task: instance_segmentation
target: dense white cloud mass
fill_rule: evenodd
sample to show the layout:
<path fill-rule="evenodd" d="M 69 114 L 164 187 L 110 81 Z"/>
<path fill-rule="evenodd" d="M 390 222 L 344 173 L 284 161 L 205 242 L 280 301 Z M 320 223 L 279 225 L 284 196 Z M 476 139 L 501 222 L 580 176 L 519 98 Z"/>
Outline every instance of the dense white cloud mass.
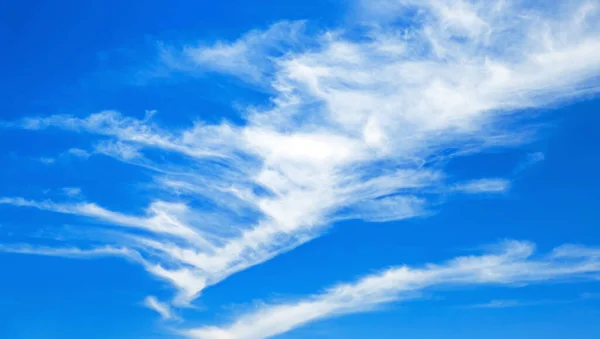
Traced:
<path fill-rule="evenodd" d="M 144 119 L 135 119 L 110 110 L 83 117 L 56 115 L 30 118 L 5 125 L 33 130 L 55 128 L 101 136 L 103 140 L 87 150 L 72 148 L 66 152 L 84 159 L 99 153 L 154 171 L 157 197 L 142 214 L 114 212 L 91 202 L 37 201 L 16 197 L 0 198 L 0 203 L 86 217 L 114 230 L 103 237 L 107 247 L 87 249 L 36 248 L 14 245 L 0 248 L 5 251 L 68 256 L 105 254 L 125 256 L 142 264 L 148 272 L 172 284 L 178 291 L 171 304 L 184 306 L 196 299 L 204 288 L 319 236 L 331 223 L 350 218 L 382 222 L 429 214 L 431 197 L 444 192 L 481 193 L 505 193 L 511 182 L 501 178 L 471 178 L 464 182 L 453 182 L 444 171 L 442 160 L 492 147 L 521 144 L 530 137 L 530 129 L 517 124 L 535 109 L 598 91 L 600 67 L 600 17 L 597 2 L 546 3 L 536 9 L 511 1 L 397 1 L 359 2 L 356 27 L 339 27 L 308 36 L 304 22 L 282 22 L 242 35 L 238 40 L 170 48 L 163 55 L 166 65 L 179 72 L 219 72 L 238 77 L 272 93 L 270 103 L 245 109 L 245 124 L 197 122 L 188 129 L 165 128 L 154 122 L 151 111 Z M 442 283 L 493 283 L 538 281 L 591 270 L 582 268 L 586 257 L 578 258 L 574 267 L 557 264 L 562 249 L 545 261 L 529 261 L 530 246 L 515 243 L 504 255 L 457 259 L 449 264 L 421 269 L 398 268 L 353 285 L 343 285 L 298 305 L 283 305 L 282 322 L 268 308 L 225 329 L 203 329 L 192 332 L 201 338 L 264 338 L 324 315 L 343 313 L 397 298 L 396 293 Z M 147 304 L 165 316 L 168 307 L 150 298 Z M 515 268 L 536 269 L 530 274 L 516 273 Z M 264 324 L 251 331 L 247 326 L 249 322 Z"/>
<path fill-rule="evenodd" d="M 459 257 L 440 265 L 429 264 L 421 268 L 399 267 L 386 270 L 380 273 L 364 277 L 357 282 L 337 285 L 320 294 L 307 297 L 303 299 L 287 303 L 266 305 L 246 314 L 242 314 L 231 324 L 221 327 L 204 327 L 184 332 L 188 337 L 199 339 L 260 339 L 272 337 L 308 323 L 321 319 L 351 313 L 366 311 L 385 303 L 416 298 L 416 292 L 429 288 L 449 286 L 476 285 L 497 285 L 522 286 L 528 284 L 575 279 L 596 279 L 600 270 L 600 251 L 596 249 L 568 246 L 559 247 L 544 257 L 534 258 L 534 245 L 526 242 L 508 241 L 496 247 L 496 251 L 484 255 Z M 517 306 L 514 302 L 497 302 L 484 307 L 502 307 Z"/>

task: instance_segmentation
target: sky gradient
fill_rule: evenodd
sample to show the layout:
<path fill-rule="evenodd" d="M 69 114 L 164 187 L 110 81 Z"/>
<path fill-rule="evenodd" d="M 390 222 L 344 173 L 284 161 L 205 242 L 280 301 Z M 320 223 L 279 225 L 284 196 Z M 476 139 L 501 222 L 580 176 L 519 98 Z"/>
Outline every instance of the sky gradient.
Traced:
<path fill-rule="evenodd" d="M 0 338 L 150 338 L 241 339 L 286 338 L 598 338 L 600 324 L 600 233 L 597 222 L 599 157 L 600 4 L 596 1 L 456 1 L 434 0 L 273 1 L 85 2 L 60 0 L 10 2 L 0 5 L 3 38 L 0 128 Z"/>

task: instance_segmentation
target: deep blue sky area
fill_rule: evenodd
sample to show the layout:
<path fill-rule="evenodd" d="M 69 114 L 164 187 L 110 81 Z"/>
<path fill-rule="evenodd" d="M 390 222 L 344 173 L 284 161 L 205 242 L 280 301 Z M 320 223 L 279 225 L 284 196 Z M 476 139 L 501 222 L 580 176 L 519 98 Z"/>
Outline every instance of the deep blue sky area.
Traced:
<path fill-rule="evenodd" d="M 338 282 L 349 282 L 400 264 L 418 267 L 478 251 L 484 245 L 512 239 L 535 242 L 538 252 L 545 253 L 562 244 L 600 245 L 598 222 L 599 191 L 600 100 L 593 95 L 535 108 L 535 123 L 542 126 L 531 140 L 515 146 L 491 148 L 446 160 L 444 173 L 452 183 L 478 178 L 507 178 L 511 188 L 500 194 L 465 194 L 449 191 L 435 197 L 424 216 L 379 223 L 357 220 L 340 220 L 326 227 L 320 237 L 231 276 L 202 291 L 193 308 L 177 309 L 179 319 L 167 324 L 142 304 L 148 294 L 169 301 L 175 290 L 134 262 L 115 257 L 84 259 L 0 252 L 0 338 L 13 339 L 151 339 L 174 338 L 172 328 L 226 323 L 263 302 L 289 302 L 321 291 Z M 274 93 L 231 76 L 205 72 L 186 74 L 167 71 L 158 57 L 160 46 L 233 41 L 252 29 L 263 30 L 279 20 L 307 20 L 309 32 L 323 31 L 355 20 L 347 5 L 335 0 L 277 1 L 37 1 L 5 1 L 0 4 L 0 75 L 0 121 L 5 127 L 26 118 L 64 114 L 82 118 L 108 109 L 142 120 L 147 110 L 158 110 L 154 121 L 167 129 L 187 128 L 199 120 L 213 125 L 225 120 L 241 125 L 245 123 L 239 107 L 265 104 Z M 473 285 L 466 289 L 444 286 L 425 289 L 412 301 L 378 305 L 376 311 L 320 320 L 276 337 L 284 339 L 323 338 L 422 338 L 511 338 L 592 339 L 600 337 L 600 285 L 596 279 L 577 279 L 524 286 Z M 65 153 L 72 148 L 84 149 L 106 137 L 54 128 L 31 130 L 10 127 L 0 128 L 0 197 L 19 197 L 39 201 L 71 199 L 60 192 L 67 187 L 81 188 L 85 195 L 72 197 L 73 201 L 91 201 L 112 211 L 140 215 L 153 200 L 167 196 L 155 192 L 153 171 L 101 154 L 81 160 Z M 72 214 L 0 204 L 0 244 L 64 245 L 64 239 L 104 244 L 86 232 L 90 220 Z M 511 307 L 475 307 L 495 300 L 519 301 Z M 173 159 L 162 155 L 155 157 L 166 163 Z M 543 159 L 529 161 L 534 154 L 543 155 Z"/>
<path fill-rule="evenodd" d="M 184 1 L 174 4 L 163 1 L 138 2 L 134 1 L 85 2 L 73 1 L 42 1 L 6 2 L 2 4 L 2 40 L 9 46 L 2 55 L 3 92 L 10 100 L 4 100 L 3 114 L 11 116 L 57 113 L 83 114 L 108 109 L 117 109 L 133 115 L 142 115 L 145 109 L 168 110 L 167 117 L 183 115 L 189 117 L 201 116 L 209 120 L 213 116 L 223 117 L 231 113 L 233 101 L 245 99 L 237 97 L 245 88 L 229 89 L 224 82 L 163 79 L 150 82 L 144 74 L 155 68 L 157 44 L 162 43 L 231 40 L 252 29 L 262 29 L 279 20 L 311 20 L 328 25 L 343 19 L 335 12 L 339 5 L 336 1 L 327 1 L 327 6 L 320 6 L 321 1 L 286 2 L 260 1 L 249 4 L 238 0 L 222 2 L 204 2 Z"/>

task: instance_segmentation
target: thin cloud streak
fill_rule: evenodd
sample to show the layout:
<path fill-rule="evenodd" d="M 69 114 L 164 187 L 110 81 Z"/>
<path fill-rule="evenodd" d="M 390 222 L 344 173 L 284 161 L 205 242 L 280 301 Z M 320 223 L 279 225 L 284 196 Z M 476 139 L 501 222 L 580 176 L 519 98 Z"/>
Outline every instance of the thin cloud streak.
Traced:
<path fill-rule="evenodd" d="M 462 287 L 472 287 L 480 285 L 502 285 L 512 287 L 551 282 L 569 281 L 575 279 L 593 279 L 600 271 L 600 257 L 595 249 L 579 247 L 569 249 L 569 255 L 565 257 L 561 246 L 548 254 L 540 257 L 534 256 L 534 245 L 528 242 L 508 241 L 496 247 L 496 252 L 474 256 L 457 257 L 442 264 L 428 264 L 420 268 L 413 268 L 405 266 L 388 269 L 380 273 L 364 277 L 354 283 L 341 284 L 328 289 L 323 293 L 306 297 L 293 302 L 277 304 L 268 304 L 248 313 L 238 316 L 232 323 L 219 327 L 206 326 L 184 332 L 189 338 L 202 339 L 259 339 L 268 338 L 285 333 L 312 322 L 345 314 L 369 311 L 384 304 L 415 298 L 415 293 L 427 289 L 457 286 Z"/>
<path fill-rule="evenodd" d="M 492 300 L 486 303 L 478 304 L 467 306 L 467 308 L 478 309 L 500 309 L 518 307 L 524 307 L 535 306 L 548 305 L 565 304 L 577 302 L 583 300 L 583 297 L 578 299 L 558 300 L 537 300 L 531 301 L 509 300 Z"/>
<path fill-rule="evenodd" d="M 519 163 L 517 167 L 514 172 L 515 173 L 519 173 L 545 160 L 545 156 L 544 153 L 540 152 L 535 152 L 527 155 L 526 159 Z"/>
<path fill-rule="evenodd" d="M 0 252 L 35 255 L 50 256 L 74 258 L 84 258 L 107 257 L 115 256 L 116 257 L 126 257 L 136 261 L 140 258 L 138 253 L 129 249 L 109 246 L 88 249 L 74 248 L 59 248 L 22 245 L 12 245 L 14 246 L 0 244 Z"/>
<path fill-rule="evenodd" d="M 149 296 L 144 299 L 144 305 L 148 308 L 155 311 L 156 312 L 164 319 L 172 319 L 176 317 L 173 313 L 172 310 L 168 304 L 160 302 L 156 297 L 152 296 Z"/>
<path fill-rule="evenodd" d="M 485 309 L 492 308 L 490 309 L 501 308 L 506 308 L 517 307 L 542 304 L 544 302 L 531 303 L 533 302 L 524 302 L 516 300 L 491 300 L 490 302 L 468 306 L 468 308 Z"/>
<path fill-rule="evenodd" d="M 452 191 L 474 194 L 481 193 L 503 193 L 507 191 L 510 187 L 510 181 L 503 179 L 479 179 L 463 183 L 456 184 L 452 187 Z"/>

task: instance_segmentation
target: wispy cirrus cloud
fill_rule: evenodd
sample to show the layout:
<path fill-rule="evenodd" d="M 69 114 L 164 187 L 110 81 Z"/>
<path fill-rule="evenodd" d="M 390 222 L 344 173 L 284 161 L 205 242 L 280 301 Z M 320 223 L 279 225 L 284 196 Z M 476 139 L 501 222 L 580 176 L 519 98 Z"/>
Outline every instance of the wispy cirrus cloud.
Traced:
<path fill-rule="evenodd" d="M 144 301 L 144 305 L 148 308 L 156 312 L 164 319 L 172 319 L 176 317 L 173 312 L 169 304 L 164 303 L 159 301 L 156 297 L 152 296 L 147 296 Z"/>
<path fill-rule="evenodd" d="M 491 179 L 480 179 L 474 180 L 467 182 L 455 184 L 452 188 L 453 191 L 475 194 L 478 193 L 503 193 L 507 191 L 510 187 L 510 182 L 505 179 Z"/>
<path fill-rule="evenodd" d="M 41 157 L 43 158 L 39 158 L 39 161 L 45 164 L 53 164 L 56 160 L 57 159 L 46 157 Z"/>
<path fill-rule="evenodd" d="M 187 71 L 197 71 L 204 72 L 209 71 L 227 73 L 240 77 L 247 81 L 258 83 L 265 81 L 267 76 L 274 71 L 271 58 L 276 58 L 292 52 L 301 45 L 308 42 L 304 33 L 305 21 L 282 21 L 274 24 L 265 30 L 251 30 L 234 42 L 220 41 L 210 45 L 202 45 L 186 46 L 179 50 L 164 50 L 162 57 L 162 61 L 172 68 Z"/>
<path fill-rule="evenodd" d="M 565 9 L 527 7 L 516 2 L 419 1 L 364 2 L 359 37 L 346 26 L 314 34 L 303 32 L 304 23 L 282 22 L 242 35 L 238 40 L 173 47 L 165 62 L 176 71 L 199 70 L 224 73 L 270 90 L 270 102 L 245 109 L 243 124 L 227 122 L 212 125 L 198 120 L 189 128 L 177 129 L 161 126 L 152 119 L 153 111 L 140 120 L 114 111 L 106 111 L 83 117 L 66 115 L 34 117 L 3 125 L 33 130 L 52 128 L 95 135 L 103 139 L 86 150 L 72 149 L 70 153 L 84 158 L 98 153 L 154 171 L 156 197 L 143 213 L 111 211 L 91 202 L 36 201 L 16 197 L 0 198 L 0 203 L 84 217 L 98 222 L 98 226 L 119 228 L 107 245 L 117 244 L 137 253 L 147 271 L 169 282 L 178 290 L 172 304 L 185 305 L 196 299 L 204 288 L 319 236 L 330 224 L 349 218 L 383 222 L 430 214 L 430 198 L 445 190 L 467 193 L 500 193 L 509 190 L 508 178 L 474 178 L 458 183 L 449 180 L 443 165 L 446 159 L 506 145 L 517 145 L 526 141 L 519 124 L 533 110 L 598 91 L 597 77 L 600 72 L 600 33 L 598 8 L 591 2 L 582 2 Z M 292 309 L 302 323 L 303 309 Z M 56 256 L 65 251 L 57 247 Z"/>
<path fill-rule="evenodd" d="M 439 289 L 445 287 L 470 287 L 482 285 L 502 285 L 511 287 L 576 279 L 593 279 L 600 271 L 600 258 L 595 249 L 580 247 L 570 247 L 566 253 L 563 247 L 558 247 L 547 255 L 539 257 L 534 255 L 534 245 L 526 242 L 508 241 L 496 247 L 495 252 L 474 256 L 458 257 L 442 264 L 428 264 L 418 269 L 404 266 L 389 269 L 382 272 L 364 277 L 353 283 L 340 284 L 330 288 L 321 293 L 286 303 L 268 304 L 234 319 L 232 323 L 217 327 L 208 326 L 183 332 L 190 338 L 203 339 L 260 339 L 273 337 L 315 321 L 351 313 L 370 311 L 384 304 L 415 298 L 415 293 L 427 289 Z M 515 306 L 513 302 L 496 302 L 494 306 Z"/>
<path fill-rule="evenodd" d="M 78 148 L 70 148 L 67 152 L 67 154 L 80 158 L 86 159 L 90 157 L 90 153 L 85 150 Z"/>
<path fill-rule="evenodd" d="M 483 309 L 497 309 L 517 307 L 540 306 L 547 305 L 566 304 L 580 302 L 584 302 L 592 299 L 596 299 L 600 296 L 589 292 L 587 293 L 583 293 L 576 298 L 564 299 L 551 299 L 529 300 L 503 299 L 495 299 L 485 303 L 476 304 L 468 306 L 468 308 Z"/>
<path fill-rule="evenodd" d="M 37 255 L 62 257 L 79 258 L 109 257 L 113 256 L 120 257 L 126 257 L 137 261 L 140 258 L 138 253 L 129 249 L 111 246 L 97 247 L 88 249 L 84 249 L 76 247 L 66 248 L 42 247 L 38 246 L 18 245 L 8 245 L 0 244 L 0 251 L 10 253 Z"/>
<path fill-rule="evenodd" d="M 524 160 L 520 163 L 518 165 L 514 172 L 517 173 L 521 172 L 545 160 L 545 156 L 544 153 L 540 152 L 534 152 L 528 154 L 525 160 Z"/>
<path fill-rule="evenodd" d="M 576 299 L 554 300 L 509 300 L 499 300 L 497 299 L 484 303 L 467 306 L 468 308 L 479 309 L 500 309 L 518 307 L 522 307 L 539 306 L 548 305 L 565 304 L 577 302 L 584 300 L 584 298 L 580 298 Z"/>
<path fill-rule="evenodd" d="M 77 187 L 66 187 L 62 189 L 62 190 L 64 194 L 71 197 L 79 196 L 83 193 L 82 192 L 81 188 Z"/>
<path fill-rule="evenodd" d="M 478 304 L 477 304 L 469 306 L 469 308 L 504 308 L 517 307 L 540 304 L 538 303 L 530 303 L 524 302 L 517 300 L 492 300 L 486 303 Z"/>

